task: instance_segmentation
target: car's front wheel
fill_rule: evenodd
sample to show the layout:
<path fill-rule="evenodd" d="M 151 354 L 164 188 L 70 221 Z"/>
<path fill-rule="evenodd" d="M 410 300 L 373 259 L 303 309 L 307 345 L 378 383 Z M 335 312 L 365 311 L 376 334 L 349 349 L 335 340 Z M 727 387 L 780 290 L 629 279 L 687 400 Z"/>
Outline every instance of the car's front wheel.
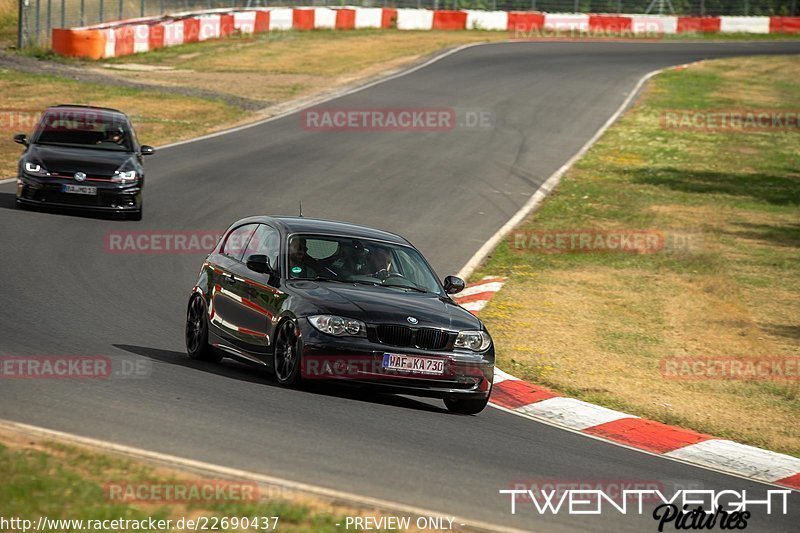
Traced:
<path fill-rule="evenodd" d="M 462 399 L 454 397 L 446 397 L 444 400 L 445 405 L 450 412 L 461 414 L 470 415 L 479 413 L 484 410 L 490 398 L 488 397 L 481 399 Z"/>
<path fill-rule="evenodd" d="M 209 345 L 208 340 L 208 320 L 203 299 L 198 295 L 194 295 L 188 305 L 185 333 L 187 352 L 190 359 L 217 362 L 221 361 L 222 355 Z"/>
<path fill-rule="evenodd" d="M 292 320 L 287 320 L 280 326 L 276 336 L 273 359 L 275 375 L 279 384 L 289 387 L 299 385 L 300 379 L 301 351 L 299 338 L 296 324 Z"/>

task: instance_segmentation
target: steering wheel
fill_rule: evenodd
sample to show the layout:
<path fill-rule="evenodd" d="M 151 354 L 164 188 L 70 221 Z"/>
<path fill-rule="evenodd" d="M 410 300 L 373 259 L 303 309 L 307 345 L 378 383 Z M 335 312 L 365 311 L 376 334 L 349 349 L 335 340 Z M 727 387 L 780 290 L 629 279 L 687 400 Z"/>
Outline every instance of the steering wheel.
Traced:
<path fill-rule="evenodd" d="M 402 274 L 395 272 L 390 272 L 385 268 L 384 268 L 377 271 L 373 276 L 383 281 L 393 278 L 397 278 L 406 279 Z"/>

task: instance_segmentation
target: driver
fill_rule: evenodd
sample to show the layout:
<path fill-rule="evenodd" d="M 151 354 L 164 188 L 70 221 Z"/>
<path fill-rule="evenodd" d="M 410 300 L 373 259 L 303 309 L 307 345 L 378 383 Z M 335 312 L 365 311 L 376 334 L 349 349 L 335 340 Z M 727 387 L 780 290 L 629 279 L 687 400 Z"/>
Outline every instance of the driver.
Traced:
<path fill-rule="evenodd" d="M 307 243 L 305 238 L 295 238 L 290 241 L 289 250 L 289 262 L 291 277 L 298 278 L 316 278 L 318 274 L 318 266 L 316 261 L 307 254 Z"/>
<path fill-rule="evenodd" d="M 112 143 L 116 144 L 121 145 L 125 135 L 124 131 L 122 127 L 117 127 L 107 131 L 105 138 L 98 142 L 98 144 L 105 143 Z"/>
<path fill-rule="evenodd" d="M 384 279 L 389 275 L 392 270 L 392 261 L 391 254 L 386 248 L 377 248 L 371 252 L 369 256 L 370 269 L 371 273 L 370 275 Z"/>

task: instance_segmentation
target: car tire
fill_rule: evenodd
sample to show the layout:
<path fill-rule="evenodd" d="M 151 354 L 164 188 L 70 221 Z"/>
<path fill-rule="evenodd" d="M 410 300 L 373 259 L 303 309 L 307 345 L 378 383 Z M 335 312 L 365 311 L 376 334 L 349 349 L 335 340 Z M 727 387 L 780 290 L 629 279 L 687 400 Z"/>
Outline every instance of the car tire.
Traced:
<path fill-rule="evenodd" d="M 137 221 L 141 221 L 142 219 L 143 214 L 143 210 L 141 207 L 140 209 L 129 214 L 128 217 L 129 220 Z"/>
<path fill-rule="evenodd" d="M 490 398 L 488 397 L 481 399 L 462 399 L 454 397 L 448 397 L 444 398 L 445 405 L 450 412 L 458 414 L 470 415 L 477 414 L 484 410 Z"/>
<path fill-rule="evenodd" d="M 208 342 L 208 319 L 205 304 L 203 298 L 198 295 L 194 295 L 188 304 L 185 334 L 187 352 L 189 359 L 213 362 L 219 362 L 223 358 L 222 354 L 215 350 Z"/>
<path fill-rule="evenodd" d="M 280 325 L 275 338 L 275 343 L 273 353 L 273 368 L 277 382 L 281 385 L 287 387 L 294 387 L 298 386 L 301 380 L 300 372 L 301 360 L 301 350 L 299 338 L 297 334 L 297 325 L 291 320 L 287 320 Z"/>

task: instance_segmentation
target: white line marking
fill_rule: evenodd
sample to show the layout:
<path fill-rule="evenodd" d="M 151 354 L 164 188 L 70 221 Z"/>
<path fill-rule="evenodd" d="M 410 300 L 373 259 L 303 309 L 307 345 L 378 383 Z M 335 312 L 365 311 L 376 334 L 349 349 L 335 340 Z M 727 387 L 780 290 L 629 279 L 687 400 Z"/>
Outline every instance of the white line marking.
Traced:
<path fill-rule="evenodd" d="M 190 139 L 175 142 L 155 147 L 158 151 L 241 131 L 290 116 L 308 108 L 356 93 L 385 82 L 413 73 L 453 54 L 462 50 L 476 46 L 498 44 L 506 44 L 514 42 L 509 40 L 486 43 L 469 43 L 443 52 L 420 64 L 401 71 L 381 76 L 370 82 L 353 87 L 345 87 L 338 90 L 334 89 L 321 95 L 300 99 L 293 103 L 289 101 L 279 105 L 287 106 L 286 110 L 270 117 L 253 122 Z M 0 180 L 0 185 L 16 180 L 16 176 Z"/>
<path fill-rule="evenodd" d="M 631 92 L 616 111 L 592 137 L 563 165 L 544 182 L 534 193 L 521 209 L 494 234 L 481 247 L 469 260 L 457 275 L 463 279 L 467 279 L 502 239 L 541 203 L 558 184 L 561 178 L 593 145 L 624 112 L 639 92 L 643 85 L 651 78 L 667 68 L 663 68 L 649 72 L 641 78 Z"/>
<path fill-rule="evenodd" d="M 513 41 L 498 41 L 490 43 L 473 43 L 462 45 L 444 52 L 428 60 L 423 63 L 395 73 L 386 75 L 370 82 L 354 87 L 348 87 L 330 92 L 307 101 L 298 102 L 287 110 L 271 117 L 232 128 L 190 139 L 167 144 L 156 149 L 162 150 L 237 132 L 264 124 L 290 116 L 308 108 L 333 100 L 354 94 L 372 87 L 413 73 L 464 49 L 482 45 L 507 43 Z"/>

